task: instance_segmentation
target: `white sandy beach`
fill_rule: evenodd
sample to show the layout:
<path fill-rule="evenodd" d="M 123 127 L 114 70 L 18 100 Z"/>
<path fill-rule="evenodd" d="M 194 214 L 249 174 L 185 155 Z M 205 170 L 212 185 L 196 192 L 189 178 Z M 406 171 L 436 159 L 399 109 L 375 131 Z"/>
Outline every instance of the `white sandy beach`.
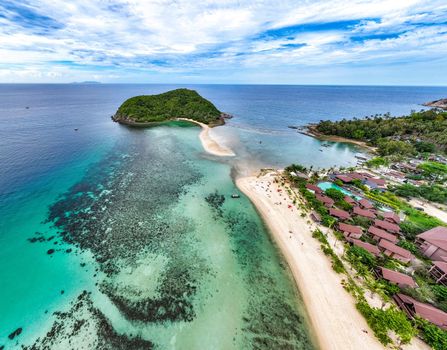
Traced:
<path fill-rule="evenodd" d="M 205 151 L 213 155 L 226 157 L 230 156 L 235 156 L 235 153 L 230 149 L 218 143 L 210 134 L 210 130 L 211 128 L 207 125 L 203 123 L 191 119 L 185 118 L 177 118 L 177 120 L 182 120 L 190 122 L 201 126 L 202 130 L 199 136 L 200 139 Z"/>
<path fill-rule="evenodd" d="M 341 285 L 342 277 L 334 272 L 328 259 L 321 250 L 318 241 L 314 239 L 306 217 L 301 217 L 295 207 L 287 208 L 291 201 L 281 192 L 277 192 L 278 187 L 273 183 L 273 177 L 267 175 L 262 177 L 249 177 L 241 178 L 236 181 L 237 185 L 252 201 L 264 219 L 290 267 L 303 298 L 311 323 L 321 349 L 338 349 L 342 350 L 353 349 L 385 349 L 376 339 L 363 318 L 355 307 L 354 300 L 348 292 Z"/>
<path fill-rule="evenodd" d="M 330 260 L 324 255 L 317 240 L 312 237 L 312 225 L 308 223 L 308 216 L 301 217 L 299 212 L 287 195 L 283 191 L 278 192 L 279 187 L 273 183 L 274 177 L 268 174 L 260 177 L 245 177 L 237 179 L 236 184 L 251 200 L 260 213 L 289 265 L 302 296 L 318 343 L 321 349 L 353 350 L 364 349 L 372 350 L 385 348 L 375 337 L 362 315 L 356 310 L 354 298 L 343 288 L 342 283 L 343 275 L 336 274 L 331 266 Z M 402 349 L 430 349 L 427 345 L 418 339 L 414 338 L 411 344 L 405 345 Z"/>

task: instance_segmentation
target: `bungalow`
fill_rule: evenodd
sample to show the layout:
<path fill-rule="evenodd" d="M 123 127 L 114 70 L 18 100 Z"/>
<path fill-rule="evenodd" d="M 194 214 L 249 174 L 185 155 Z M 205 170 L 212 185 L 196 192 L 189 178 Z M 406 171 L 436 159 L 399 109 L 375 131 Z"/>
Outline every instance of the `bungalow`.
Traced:
<path fill-rule="evenodd" d="M 420 317 L 425 319 L 430 322 L 447 331 L 447 313 L 432 306 L 432 305 L 420 302 L 404 294 L 399 293 L 392 297 L 398 305 L 410 318 L 414 319 L 416 314 Z"/>
<path fill-rule="evenodd" d="M 377 217 L 376 216 L 374 212 L 368 210 L 362 209 L 361 208 L 356 206 L 353 210 L 353 214 L 355 214 L 369 219 L 373 219 Z"/>
<path fill-rule="evenodd" d="M 384 179 L 376 178 L 368 178 L 365 182 L 364 184 L 371 189 L 382 189 L 380 190 L 386 189 L 386 182 Z"/>
<path fill-rule="evenodd" d="M 341 220 L 346 220 L 351 218 L 350 214 L 346 211 L 338 209 L 330 208 L 329 210 L 329 214 L 332 216 L 337 218 Z"/>
<path fill-rule="evenodd" d="M 314 222 L 319 223 L 321 222 L 321 217 L 317 212 L 313 211 L 312 211 L 310 215 L 311 218 Z"/>
<path fill-rule="evenodd" d="M 307 183 L 306 186 L 307 189 L 319 194 L 323 192 L 318 186 L 313 184 Z"/>
<path fill-rule="evenodd" d="M 379 241 L 382 239 L 388 240 L 389 241 L 394 244 L 397 243 L 398 239 L 398 237 L 385 231 L 373 226 L 370 226 L 367 232 L 377 241 Z"/>
<path fill-rule="evenodd" d="M 436 261 L 443 261 L 442 257 L 447 257 L 447 227 L 439 226 L 418 235 L 416 239 L 416 243 L 419 247 L 423 254 L 429 258 Z"/>
<path fill-rule="evenodd" d="M 349 196 L 345 196 L 344 199 L 346 202 L 352 205 L 355 205 L 356 203 L 356 202 L 353 198 Z"/>
<path fill-rule="evenodd" d="M 373 209 L 374 207 L 371 202 L 370 202 L 367 200 L 363 198 L 364 199 L 359 200 L 358 202 L 362 208 L 367 209 Z"/>
<path fill-rule="evenodd" d="M 402 288 L 408 287 L 413 288 L 417 287 L 417 285 L 413 278 L 405 274 L 395 271 L 387 269 L 383 267 L 380 267 L 378 271 L 377 270 L 379 277 L 380 277 L 390 282 L 391 283 L 395 284 Z"/>
<path fill-rule="evenodd" d="M 369 243 L 361 241 L 362 240 L 352 239 L 351 241 L 354 245 L 362 248 L 366 250 L 375 256 L 376 256 L 380 255 L 380 251 L 378 247 Z"/>
<path fill-rule="evenodd" d="M 316 195 L 316 199 L 322 203 L 327 207 L 329 208 L 333 206 L 334 204 L 334 200 L 331 198 L 323 195 L 317 194 Z"/>
<path fill-rule="evenodd" d="M 346 175 L 340 174 L 339 175 L 335 175 L 335 178 L 340 180 L 344 183 L 348 183 L 352 182 L 353 179 L 350 177 Z"/>
<path fill-rule="evenodd" d="M 352 177 L 350 178 L 355 179 L 363 181 L 367 179 L 368 178 L 367 174 L 363 173 L 353 172 L 349 173 L 348 172 L 347 176 Z"/>
<path fill-rule="evenodd" d="M 435 279 L 436 283 L 440 283 L 446 286 L 447 286 L 447 262 L 441 261 L 434 261 L 432 266 L 429 270 L 430 275 Z"/>
<path fill-rule="evenodd" d="M 381 239 L 378 244 L 379 248 L 385 255 L 400 261 L 404 263 L 408 263 L 414 259 L 414 256 L 407 250 L 396 245 L 385 239 Z"/>
<path fill-rule="evenodd" d="M 400 224 L 400 219 L 399 215 L 394 212 L 382 212 L 381 215 L 384 219 L 386 221 L 397 224 Z"/>
<path fill-rule="evenodd" d="M 392 233 L 398 233 L 400 232 L 400 228 L 398 225 L 391 223 L 390 222 L 377 219 L 374 222 L 374 226 L 375 226 L 382 229 Z"/>
<path fill-rule="evenodd" d="M 338 226 L 339 231 L 341 231 L 347 241 L 351 241 L 353 239 L 359 239 L 362 235 L 362 228 L 358 226 L 351 225 L 343 223 L 339 223 Z"/>

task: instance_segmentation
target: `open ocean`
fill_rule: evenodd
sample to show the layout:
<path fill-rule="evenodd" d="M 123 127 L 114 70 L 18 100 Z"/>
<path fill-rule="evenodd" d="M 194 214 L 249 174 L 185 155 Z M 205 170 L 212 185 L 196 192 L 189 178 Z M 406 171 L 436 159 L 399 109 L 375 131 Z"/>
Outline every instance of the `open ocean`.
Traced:
<path fill-rule="evenodd" d="M 0 349 L 30 348 L 87 349 L 313 349 L 312 336 L 298 291 L 287 268 L 255 210 L 244 195 L 237 201 L 229 197 L 238 191 L 231 180 L 235 170 L 246 171 L 262 167 L 282 167 L 293 162 L 322 167 L 355 165 L 357 149 L 351 145 L 333 143 L 322 152 L 320 142 L 289 128 L 325 119 L 351 118 L 389 112 L 393 115 L 402 115 L 422 108 L 420 104 L 447 96 L 447 87 L 434 87 L 187 85 L 3 85 L 0 92 Z M 236 159 L 221 159 L 204 153 L 198 138 L 199 128 L 178 122 L 147 129 L 131 129 L 112 122 L 110 117 L 124 100 L 134 95 L 159 93 L 178 87 L 192 87 L 222 110 L 235 116 L 226 125 L 212 130 L 237 152 Z M 22 332 L 11 339 L 7 336 L 19 328 Z"/>

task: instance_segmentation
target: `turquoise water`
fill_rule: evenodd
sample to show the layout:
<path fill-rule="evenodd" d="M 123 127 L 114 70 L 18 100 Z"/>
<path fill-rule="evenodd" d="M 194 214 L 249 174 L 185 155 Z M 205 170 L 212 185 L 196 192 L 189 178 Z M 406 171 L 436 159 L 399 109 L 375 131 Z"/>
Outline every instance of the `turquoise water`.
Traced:
<path fill-rule="evenodd" d="M 357 200 L 359 200 L 363 198 L 355 195 L 351 192 L 339 186 L 332 182 L 319 182 L 317 186 L 324 191 L 330 188 L 338 190 L 345 194 Z"/>
<path fill-rule="evenodd" d="M 198 129 L 183 123 L 143 130 L 133 130 L 111 123 L 109 117 L 124 99 L 133 95 L 166 91 L 174 86 L 142 85 L 0 85 L 0 264 L 0 345 L 7 349 L 20 347 L 74 349 L 252 349 L 312 349 L 313 345 L 302 303 L 289 272 L 256 212 L 246 197 L 231 200 L 230 195 L 238 191 L 231 180 L 234 172 L 247 172 L 262 166 L 284 166 L 292 162 L 324 167 L 354 165 L 357 148 L 336 143 L 320 152 L 321 143 L 286 127 L 324 118 L 350 117 L 382 112 L 406 113 L 418 103 L 442 97 L 446 92 L 443 88 L 409 88 L 197 86 L 199 92 L 236 117 L 225 126 L 212 131 L 225 137 L 238 154 L 234 160 L 219 159 L 204 153 L 198 140 Z M 11 340 L 7 335 L 22 327 L 22 333 Z"/>

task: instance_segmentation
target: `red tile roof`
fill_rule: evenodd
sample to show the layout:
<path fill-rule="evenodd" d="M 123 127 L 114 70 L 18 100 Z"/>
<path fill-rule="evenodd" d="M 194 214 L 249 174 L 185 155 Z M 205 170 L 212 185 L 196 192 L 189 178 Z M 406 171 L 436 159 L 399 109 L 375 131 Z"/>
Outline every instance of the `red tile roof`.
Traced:
<path fill-rule="evenodd" d="M 347 219 L 351 218 L 350 214 L 347 212 L 343 210 L 331 208 L 329 210 L 329 214 L 332 216 L 334 216 L 341 219 Z"/>
<path fill-rule="evenodd" d="M 309 184 L 306 184 L 306 188 L 309 190 L 311 190 L 315 192 L 316 193 L 322 193 L 322 191 L 317 185 L 311 184 L 307 183 Z"/>
<path fill-rule="evenodd" d="M 382 276 L 384 279 L 396 284 L 404 287 L 405 286 L 411 287 L 413 288 L 417 286 L 413 278 L 405 274 L 391 270 L 381 267 Z"/>
<path fill-rule="evenodd" d="M 345 232 L 357 234 L 362 234 L 362 229 L 360 226 L 356 226 L 343 223 L 339 223 L 339 227 L 340 231 Z"/>
<path fill-rule="evenodd" d="M 346 183 L 351 182 L 353 179 L 350 177 L 346 175 L 342 175 L 343 174 L 339 175 L 336 175 L 336 179 L 337 178 Z"/>
<path fill-rule="evenodd" d="M 368 230 L 368 233 L 379 238 L 380 239 L 385 239 L 393 243 L 395 243 L 398 241 L 398 237 L 385 231 L 373 226 L 370 226 Z"/>
<path fill-rule="evenodd" d="M 363 180 L 367 178 L 368 176 L 367 177 L 364 173 L 352 172 L 347 174 L 348 176 L 354 179 Z"/>
<path fill-rule="evenodd" d="M 377 216 L 374 213 L 368 210 L 362 209 L 359 207 L 354 207 L 353 212 L 354 214 L 362 216 L 371 219 L 373 219 Z"/>
<path fill-rule="evenodd" d="M 367 209 L 371 209 L 375 207 L 367 200 L 363 198 L 364 199 L 359 200 L 358 203 L 363 207 Z"/>
<path fill-rule="evenodd" d="M 394 221 L 394 223 L 399 224 L 400 222 L 400 218 L 396 213 L 392 212 L 384 212 L 380 214 L 386 219 Z"/>
<path fill-rule="evenodd" d="M 447 227 L 439 226 L 418 235 L 417 237 L 426 241 L 437 247 L 447 251 Z"/>
<path fill-rule="evenodd" d="M 349 196 L 345 196 L 344 199 L 347 203 L 351 204 L 355 204 L 356 202 L 353 198 Z"/>
<path fill-rule="evenodd" d="M 406 262 L 408 262 L 415 258 L 414 257 L 411 252 L 403 248 L 396 245 L 385 239 L 381 239 L 378 244 L 379 248 L 382 248 L 382 250 L 387 251 L 392 253 L 391 255 L 397 259 Z"/>
<path fill-rule="evenodd" d="M 396 296 L 401 299 L 404 303 L 408 305 L 412 305 L 416 314 L 430 322 L 444 329 L 447 329 L 447 313 L 432 306 L 432 305 L 420 302 L 406 295 L 398 293 Z"/>
<path fill-rule="evenodd" d="M 368 181 L 371 182 L 372 182 L 378 185 L 379 186 L 383 186 L 387 183 L 386 182 L 384 179 L 378 178 L 369 178 Z"/>
<path fill-rule="evenodd" d="M 385 221 L 377 219 L 374 222 L 374 226 L 376 226 L 387 231 L 395 233 L 399 233 L 400 232 L 400 228 L 398 225 Z"/>
<path fill-rule="evenodd" d="M 352 243 L 357 246 L 362 248 L 366 250 L 374 255 L 379 255 L 380 253 L 380 251 L 378 247 L 374 245 L 356 239 L 352 239 Z"/>
<path fill-rule="evenodd" d="M 329 204 L 331 207 L 334 203 L 334 200 L 329 197 L 317 194 L 316 195 L 316 199 L 321 202 L 324 203 Z"/>

